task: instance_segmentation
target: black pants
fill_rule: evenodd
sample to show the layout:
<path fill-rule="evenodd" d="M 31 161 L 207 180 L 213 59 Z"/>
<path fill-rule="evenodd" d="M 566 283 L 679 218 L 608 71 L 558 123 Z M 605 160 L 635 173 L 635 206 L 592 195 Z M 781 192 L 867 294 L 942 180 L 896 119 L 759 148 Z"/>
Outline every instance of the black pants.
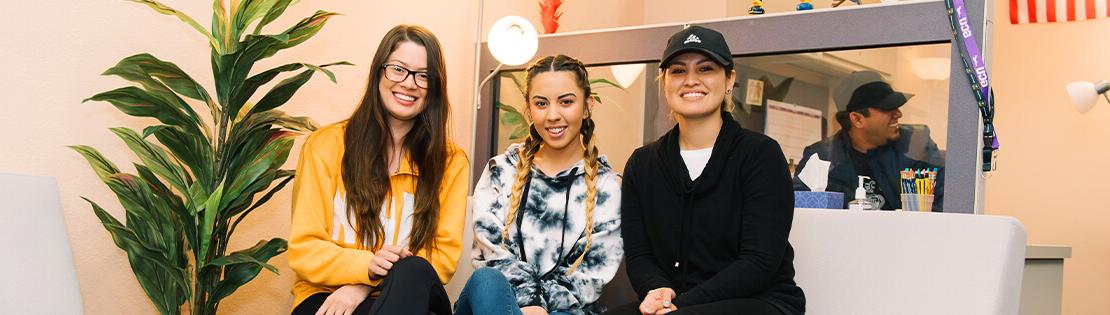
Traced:
<path fill-rule="evenodd" d="M 783 314 L 772 305 L 761 300 L 750 298 L 740 298 L 720 301 L 696 305 L 690 305 L 679 308 L 677 311 L 666 314 L 683 315 L 689 314 L 706 315 L 729 314 L 758 315 L 779 315 Z M 606 312 L 605 315 L 640 315 L 639 309 L 640 301 L 624 305 Z"/>
<path fill-rule="evenodd" d="M 425 259 L 415 256 L 411 256 L 400 260 L 394 265 L 378 289 L 382 292 L 378 297 L 374 298 L 369 297 L 357 306 L 353 314 L 427 314 L 450 315 L 450 301 L 434 269 Z M 292 315 L 314 315 L 326 300 L 330 293 L 318 293 L 311 296 L 297 306 L 293 311 Z"/>

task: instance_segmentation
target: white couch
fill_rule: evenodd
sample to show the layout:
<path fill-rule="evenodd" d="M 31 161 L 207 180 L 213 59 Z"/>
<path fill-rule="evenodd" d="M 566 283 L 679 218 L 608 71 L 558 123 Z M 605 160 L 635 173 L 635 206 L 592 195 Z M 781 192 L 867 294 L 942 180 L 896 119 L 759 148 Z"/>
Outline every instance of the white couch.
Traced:
<path fill-rule="evenodd" d="M 0 248 L 4 253 L 0 265 L 0 314 L 83 314 L 81 299 L 72 255 L 56 184 L 53 178 L 7 174 L 0 174 L 0 212 L 4 216 L 0 223 Z"/>
<path fill-rule="evenodd" d="M 790 238 L 796 252 L 795 267 L 797 271 L 796 280 L 806 293 L 808 314 L 1018 314 L 1026 238 L 1025 228 L 1015 218 L 994 216 L 963 214 L 877 211 L 860 212 L 820 209 L 797 209 Z"/>
<path fill-rule="evenodd" d="M 982 215 L 879 211 L 855 212 L 821 209 L 796 209 L 790 240 L 795 249 L 796 280 L 806 293 L 808 314 L 1017 314 L 1019 302 L 1026 237 L 1024 227 L 1014 218 Z M 622 266 L 616 278 L 606 287 L 602 303 L 612 306 L 634 301 L 634 296 Z M 469 262 L 469 246 L 464 246 L 463 258 L 447 292 L 455 298 L 473 269 Z M 472 244 L 472 234 L 469 227 L 463 244 Z"/>

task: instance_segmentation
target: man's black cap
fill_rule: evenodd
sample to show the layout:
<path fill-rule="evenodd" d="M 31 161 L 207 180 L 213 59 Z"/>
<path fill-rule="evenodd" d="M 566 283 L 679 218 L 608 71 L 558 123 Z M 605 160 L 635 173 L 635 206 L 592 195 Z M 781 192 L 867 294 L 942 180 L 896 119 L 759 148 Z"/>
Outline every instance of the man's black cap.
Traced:
<path fill-rule="evenodd" d="M 723 35 L 715 30 L 699 26 L 690 26 L 672 35 L 669 40 L 660 63 L 660 68 L 665 68 L 674 57 L 686 52 L 699 52 L 709 57 L 717 63 L 727 68 L 732 68 L 733 64 L 731 56 L 731 52 Z"/>
<path fill-rule="evenodd" d="M 910 97 L 904 93 L 893 90 L 890 84 L 880 81 L 875 81 L 859 86 L 853 93 L 846 107 L 846 111 L 855 111 L 867 108 L 873 108 L 889 110 L 898 108 L 905 104 Z"/>

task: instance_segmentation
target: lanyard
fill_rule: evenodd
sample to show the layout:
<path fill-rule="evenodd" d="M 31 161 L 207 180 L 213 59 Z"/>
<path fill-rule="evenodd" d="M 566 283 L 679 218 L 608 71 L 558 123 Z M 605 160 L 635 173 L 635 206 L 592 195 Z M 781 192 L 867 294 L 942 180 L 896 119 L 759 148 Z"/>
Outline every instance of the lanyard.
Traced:
<path fill-rule="evenodd" d="M 1000 147 L 993 121 L 995 111 L 993 90 L 990 86 L 984 60 L 972 32 L 963 0 L 945 0 L 950 22 L 963 65 L 984 124 L 983 131 L 983 140 L 982 157 L 983 161 L 982 170 L 986 172 L 992 171 L 994 156 Z"/>

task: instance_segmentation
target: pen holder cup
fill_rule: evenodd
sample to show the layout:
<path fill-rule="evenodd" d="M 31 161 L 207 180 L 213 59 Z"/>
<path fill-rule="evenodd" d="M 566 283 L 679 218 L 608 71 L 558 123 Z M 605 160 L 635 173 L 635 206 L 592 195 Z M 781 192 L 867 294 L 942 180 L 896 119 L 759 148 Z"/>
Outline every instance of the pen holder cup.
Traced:
<path fill-rule="evenodd" d="M 931 212 L 933 207 L 933 201 L 934 197 L 933 195 L 915 194 L 901 194 L 902 211 L 910 211 Z"/>

